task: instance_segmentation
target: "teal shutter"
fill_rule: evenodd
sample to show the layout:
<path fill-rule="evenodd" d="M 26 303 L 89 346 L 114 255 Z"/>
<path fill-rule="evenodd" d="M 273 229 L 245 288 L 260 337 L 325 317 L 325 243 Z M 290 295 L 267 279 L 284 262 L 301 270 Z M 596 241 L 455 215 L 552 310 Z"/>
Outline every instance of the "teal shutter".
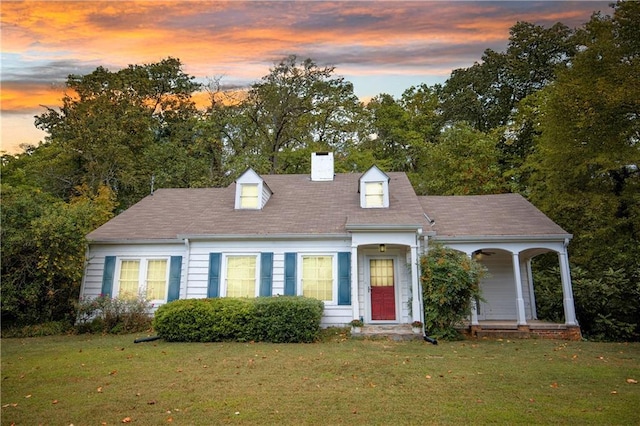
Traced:
<path fill-rule="evenodd" d="M 261 262 L 260 283 L 260 287 L 259 296 L 272 296 L 273 260 L 273 253 L 268 252 L 266 253 L 261 253 Z"/>
<path fill-rule="evenodd" d="M 351 252 L 338 252 L 338 305 L 351 305 Z"/>
<path fill-rule="evenodd" d="M 116 256 L 106 256 L 105 259 L 103 273 L 101 294 L 108 297 L 112 297 L 112 292 L 115 270 L 116 260 Z"/>
<path fill-rule="evenodd" d="M 168 296 L 167 301 L 169 302 L 174 300 L 179 299 L 180 287 L 180 282 L 182 266 L 182 256 L 171 256 L 170 264 Z"/>
<path fill-rule="evenodd" d="M 285 271 L 284 294 L 289 295 L 296 296 L 296 260 L 297 256 L 296 253 L 285 253 Z"/>
<path fill-rule="evenodd" d="M 210 253 L 209 265 L 208 288 L 207 297 L 212 298 L 219 297 L 220 278 L 221 268 L 221 253 Z"/>

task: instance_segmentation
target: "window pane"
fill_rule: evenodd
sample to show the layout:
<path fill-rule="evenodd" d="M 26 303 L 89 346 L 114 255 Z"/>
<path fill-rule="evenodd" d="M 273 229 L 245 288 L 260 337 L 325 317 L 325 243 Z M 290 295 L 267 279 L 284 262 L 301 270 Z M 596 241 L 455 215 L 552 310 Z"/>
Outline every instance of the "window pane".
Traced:
<path fill-rule="evenodd" d="M 125 260 L 121 262 L 119 282 L 119 298 L 137 298 L 139 289 L 139 266 L 140 262 L 137 260 Z"/>
<path fill-rule="evenodd" d="M 227 297 L 255 297 L 256 285 L 256 256 L 231 256 L 227 258 Z"/>
<path fill-rule="evenodd" d="M 314 298 L 325 301 L 333 301 L 333 260 L 332 256 L 304 256 L 302 268 L 303 275 L 302 280 L 303 290 L 302 288 L 303 296 Z"/>
<path fill-rule="evenodd" d="M 241 188 L 240 203 L 240 208 L 258 208 L 258 184 L 242 184 Z"/>
<path fill-rule="evenodd" d="M 394 286 L 394 276 L 393 259 L 372 259 L 370 262 L 370 274 L 371 286 L 377 287 L 384 286 Z"/>
<path fill-rule="evenodd" d="M 147 285 L 146 296 L 148 300 L 163 300 L 166 298 L 167 282 L 167 260 L 151 260 L 148 262 L 147 277 Z"/>
<path fill-rule="evenodd" d="M 365 203 L 366 207 L 383 207 L 383 182 L 369 182 L 365 184 Z"/>

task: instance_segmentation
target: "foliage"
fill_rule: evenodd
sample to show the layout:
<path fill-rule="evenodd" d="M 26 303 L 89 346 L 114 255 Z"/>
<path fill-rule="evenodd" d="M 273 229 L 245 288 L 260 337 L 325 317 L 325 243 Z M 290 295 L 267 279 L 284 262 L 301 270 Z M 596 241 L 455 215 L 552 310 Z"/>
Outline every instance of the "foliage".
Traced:
<path fill-rule="evenodd" d="M 112 195 L 108 188 L 102 187 L 94 194 L 85 187 L 77 188 L 77 195 L 68 203 L 58 201 L 34 188 L 26 187 L 14 187 L 3 183 L 2 188 L 2 292 L 1 296 L 3 325 L 10 324 L 22 325 L 61 320 L 73 321 L 73 302 L 78 299 L 81 279 L 84 268 L 86 242 L 84 236 L 111 217 L 114 204 Z"/>
<path fill-rule="evenodd" d="M 322 302 L 302 297 L 277 297 L 273 298 L 239 299 L 234 298 L 188 299 L 176 300 L 159 307 L 154 318 L 154 327 L 160 337 L 168 341 L 211 342 L 226 341 L 267 341 L 277 343 L 311 342 L 318 338 L 323 307 Z"/>
<path fill-rule="evenodd" d="M 463 253 L 437 244 L 429 246 L 429 251 L 420 258 L 424 313 L 427 333 L 444 338 L 453 338 L 459 336 L 455 327 L 470 314 L 472 300 L 479 299 L 480 295 L 479 283 L 485 272 L 484 267 Z"/>
<path fill-rule="evenodd" d="M 51 321 L 33 325 L 6 327 L 2 329 L 2 338 L 17 338 L 36 337 L 62 335 L 73 332 L 74 328 L 69 321 Z"/>
<path fill-rule="evenodd" d="M 121 334 L 144 331 L 149 329 L 152 321 L 152 307 L 150 303 L 142 297 L 132 298 L 113 298 L 102 295 L 96 298 L 86 299 L 80 299 L 76 306 L 76 330 L 81 333 L 85 332 L 98 333 Z"/>

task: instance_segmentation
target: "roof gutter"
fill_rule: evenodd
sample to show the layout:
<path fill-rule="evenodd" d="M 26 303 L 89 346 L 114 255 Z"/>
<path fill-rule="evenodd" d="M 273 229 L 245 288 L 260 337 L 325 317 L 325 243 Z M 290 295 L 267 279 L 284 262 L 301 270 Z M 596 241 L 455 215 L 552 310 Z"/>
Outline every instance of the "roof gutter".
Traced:
<path fill-rule="evenodd" d="M 346 225 L 346 230 L 352 232 L 369 232 L 373 231 L 380 232 L 391 232 L 406 231 L 417 232 L 418 230 L 422 230 L 423 226 L 422 224 L 354 224 L 350 225 Z"/>
<path fill-rule="evenodd" d="M 183 239 L 189 239 L 190 241 L 215 240 L 238 240 L 242 241 L 247 240 L 276 240 L 307 239 L 316 240 L 339 239 L 345 239 L 350 238 L 350 235 L 346 233 L 324 234 L 286 234 L 253 234 L 249 235 L 245 234 L 208 234 L 178 235 L 178 238 Z"/>

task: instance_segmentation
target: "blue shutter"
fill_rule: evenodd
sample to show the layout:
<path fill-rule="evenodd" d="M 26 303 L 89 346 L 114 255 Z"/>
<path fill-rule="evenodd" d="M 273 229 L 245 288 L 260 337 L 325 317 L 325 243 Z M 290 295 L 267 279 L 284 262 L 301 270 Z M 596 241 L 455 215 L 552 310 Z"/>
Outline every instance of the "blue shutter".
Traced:
<path fill-rule="evenodd" d="M 167 301 L 169 302 L 173 300 L 179 299 L 180 287 L 180 282 L 182 266 L 182 256 L 171 256 L 169 276 L 169 281 L 168 296 Z"/>
<path fill-rule="evenodd" d="M 338 305 L 351 305 L 351 252 L 338 252 Z"/>
<path fill-rule="evenodd" d="M 221 259 L 221 253 L 210 253 L 209 265 L 208 288 L 207 297 L 211 298 L 218 297 L 220 293 L 219 289 L 220 285 Z"/>
<path fill-rule="evenodd" d="M 289 295 L 296 296 L 296 263 L 297 253 L 285 253 L 285 271 L 284 294 Z"/>
<path fill-rule="evenodd" d="M 273 267 L 273 253 L 268 252 L 264 253 L 261 253 L 261 258 L 260 287 L 259 296 L 272 296 L 272 289 Z"/>
<path fill-rule="evenodd" d="M 116 261 L 116 256 L 106 256 L 105 259 L 103 273 L 101 294 L 105 296 L 112 297 L 112 290 L 114 278 Z"/>

